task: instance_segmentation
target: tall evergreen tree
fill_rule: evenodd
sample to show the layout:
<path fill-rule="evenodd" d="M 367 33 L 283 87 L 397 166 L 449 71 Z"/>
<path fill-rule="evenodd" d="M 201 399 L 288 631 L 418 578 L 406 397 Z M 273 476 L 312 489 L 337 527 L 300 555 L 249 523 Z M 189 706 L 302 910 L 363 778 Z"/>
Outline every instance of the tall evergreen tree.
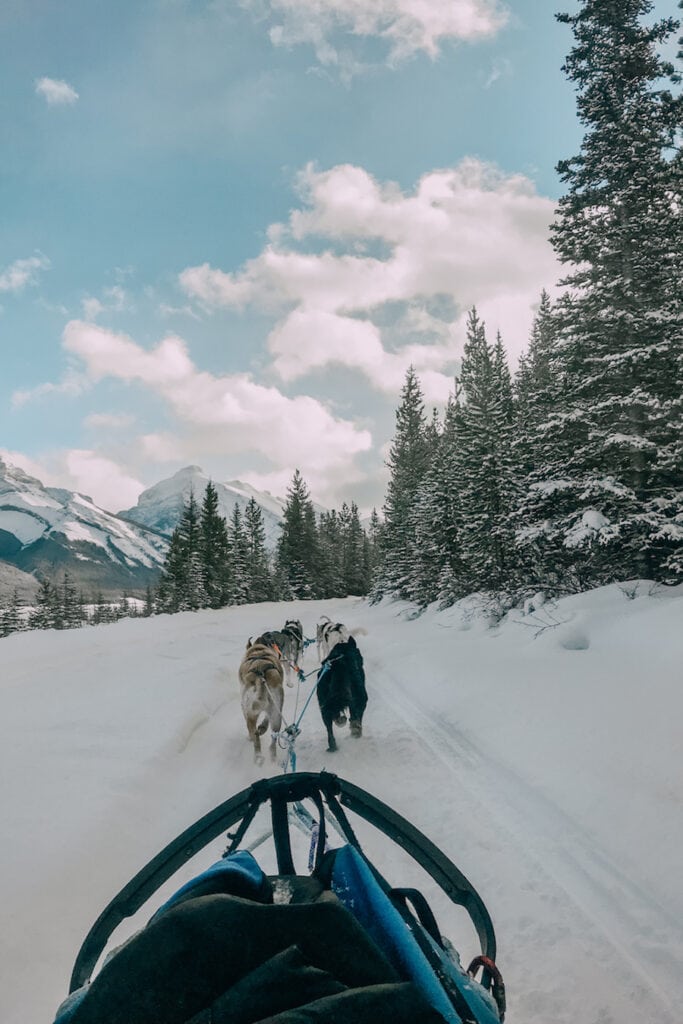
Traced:
<path fill-rule="evenodd" d="M 21 609 L 22 603 L 19 597 L 18 590 L 15 588 L 5 607 L 0 609 L 0 637 L 7 636 L 15 632 L 22 630 L 24 626 Z"/>
<path fill-rule="evenodd" d="M 198 609 L 206 604 L 205 574 L 201 556 L 201 534 L 199 509 L 193 492 L 191 491 L 183 510 L 179 524 L 173 532 L 159 582 L 158 598 L 160 611 L 173 612 Z"/>
<path fill-rule="evenodd" d="M 468 316 L 467 335 L 461 370 L 461 381 L 464 401 L 458 413 L 453 462 L 459 519 L 458 550 L 463 572 L 462 581 L 467 591 L 500 589 L 509 584 L 513 569 L 513 544 L 510 517 L 513 501 L 514 484 L 509 403 L 511 393 L 509 373 L 500 342 L 495 350 L 486 340 L 485 327 L 473 308 Z"/>
<path fill-rule="evenodd" d="M 69 573 L 65 571 L 60 592 L 61 614 L 60 618 L 61 622 L 61 628 L 75 628 L 79 627 L 83 624 L 84 616 L 81 599 Z"/>
<path fill-rule="evenodd" d="M 374 588 L 375 597 L 387 592 L 407 596 L 411 588 L 412 567 L 411 561 L 415 543 L 414 528 L 411 512 L 418 490 L 430 463 L 431 452 L 426 424 L 422 388 L 412 365 L 407 372 L 396 417 L 396 428 L 387 463 L 391 473 L 384 507 L 384 524 L 382 534 L 382 553 Z"/>
<path fill-rule="evenodd" d="M 321 512 L 318 524 L 318 541 L 320 556 L 321 571 L 320 578 L 320 596 L 328 598 L 346 596 L 343 574 L 343 553 L 342 532 L 339 513 L 335 510 Z"/>
<path fill-rule="evenodd" d="M 232 561 L 231 603 L 242 604 L 249 602 L 250 587 L 249 556 L 248 540 L 245 531 L 242 512 L 239 504 L 235 502 L 230 522 L 230 541 Z"/>
<path fill-rule="evenodd" d="M 244 518 L 244 530 L 248 564 L 248 601 L 253 602 L 259 602 L 273 600 L 273 586 L 268 555 L 265 544 L 265 532 L 262 511 L 255 499 L 251 497 L 245 509 Z"/>
<path fill-rule="evenodd" d="M 231 564 L 228 531 L 225 519 L 220 513 L 218 495 L 214 482 L 208 481 L 200 510 L 198 548 L 203 577 L 203 586 L 206 606 L 217 609 L 227 604 L 231 588 Z"/>
<path fill-rule="evenodd" d="M 322 570 L 315 513 L 306 485 L 297 468 L 294 474 L 287 495 L 277 552 L 279 571 L 294 599 L 317 597 L 319 592 L 319 582 Z"/>
<path fill-rule="evenodd" d="M 683 235 L 681 224 L 682 164 L 674 149 L 680 141 L 683 99 L 668 87 L 677 79 L 672 66 L 660 56 L 660 47 L 679 26 L 671 17 L 647 26 L 642 19 L 652 12 L 652 0 L 583 0 L 577 14 L 557 16 L 574 31 L 574 45 L 563 68 L 577 89 L 578 115 L 586 129 L 580 153 L 557 166 L 567 190 L 560 202 L 552 239 L 559 259 L 567 265 L 566 290 L 557 305 L 562 377 L 569 397 L 555 417 L 556 450 L 563 463 L 564 508 L 556 509 L 546 528 L 570 548 L 579 586 L 588 586 L 621 576 L 667 574 L 677 563 L 683 536 L 680 513 L 683 490 L 683 307 L 679 290 L 683 274 Z"/>
<path fill-rule="evenodd" d="M 356 503 L 352 501 L 350 508 L 345 502 L 342 508 L 342 563 L 343 585 L 345 596 L 351 595 L 362 596 L 368 592 L 369 586 L 367 567 L 364 561 L 364 532 L 360 522 L 359 510 Z"/>
<path fill-rule="evenodd" d="M 59 596 L 50 581 L 46 578 L 41 581 L 35 600 L 35 606 L 29 620 L 30 627 L 41 629 L 57 628 L 61 618 L 61 612 Z"/>

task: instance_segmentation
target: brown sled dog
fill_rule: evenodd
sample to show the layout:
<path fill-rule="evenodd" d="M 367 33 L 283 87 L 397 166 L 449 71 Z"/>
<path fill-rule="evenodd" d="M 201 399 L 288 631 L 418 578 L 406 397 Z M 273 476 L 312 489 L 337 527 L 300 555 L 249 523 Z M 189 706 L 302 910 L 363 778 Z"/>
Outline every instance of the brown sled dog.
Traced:
<path fill-rule="evenodd" d="M 241 688 L 241 703 L 250 739 L 254 747 L 254 758 L 257 764 L 262 764 L 264 759 L 261 753 L 261 737 L 270 724 L 272 732 L 270 748 L 271 761 L 275 759 L 277 736 L 281 728 L 284 693 L 283 686 L 283 669 L 280 657 L 276 650 L 259 637 L 254 641 L 249 639 L 245 654 L 239 668 L 239 676 Z"/>

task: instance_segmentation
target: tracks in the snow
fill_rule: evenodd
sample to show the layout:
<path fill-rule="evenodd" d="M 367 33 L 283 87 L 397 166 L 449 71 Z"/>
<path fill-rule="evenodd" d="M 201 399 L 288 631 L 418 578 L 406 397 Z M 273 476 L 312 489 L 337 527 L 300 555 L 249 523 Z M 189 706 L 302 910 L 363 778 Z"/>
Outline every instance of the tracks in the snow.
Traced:
<path fill-rule="evenodd" d="M 492 823 L 509 860 L 517 864 L 521 874 L 519 885 L 556 906 L 559 930 L 568 929 L 567 944 L 570 949 L 578 942 L 596 964 L 631 987 L 633 1021 L 677 1024 L 683 999 L 683 974 L 680 963 L 683 941 L 682 925 L 650 896 L 627 871 L 596 846 L 595 840 L 548 798 L 476 746 L 457 726 L 424 707 L 397 686 L 386 687 L 379 672 L 373 685 L 385 702 L 418 737 L 477 814 Z"/>

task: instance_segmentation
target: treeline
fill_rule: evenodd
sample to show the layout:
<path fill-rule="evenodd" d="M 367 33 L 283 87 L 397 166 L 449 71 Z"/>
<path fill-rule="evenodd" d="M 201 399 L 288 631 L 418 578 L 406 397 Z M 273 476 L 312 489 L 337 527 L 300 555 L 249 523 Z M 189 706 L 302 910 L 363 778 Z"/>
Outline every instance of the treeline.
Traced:
<path fill-rule="evenodd" d="M 153 613 L 152 589 L 148 588 L 145 600 L 136 599 L 124 593 L 118 601 L 107 600 L 100 594 L 88 599 L 84 593 L 76 588 L 69 573 L 65 571 L 60 582 L 52 582 L 46 579 L 42 580 L 35 598 L 31 603 L 23 602 L 16 588 L 7 602 L 0 606 L 0 638 L 16 632 L 35 629 L 67 629 L 116 621 L 124 617 L 146 616 Z"/>
<path fill-rule="evenodd" d="M 391 479 L 386 501 L 381 565 L 373 592 L 397 594 L 419 602 L 448 601 L 481 589 L 515 596 L 531 590 L 575 591 L 634 576 L 674 583 L 683 576 L 683 228 L 681 213 L 683 162 L 680 145 L 683 110 L 679 76 L 662 56 L 662 45 L 679 27 L 672 17 L 647 26 L 642 18 L 653 9 L 650 0 L 616 4 L 585 0 L 577 14 L 558 17 L 573 29 L 575 43 L 563 68 L 577 89 L 579 118 L 587 129 L 579 154 L 557 165 L 567 193 L 560 199 L 551 237 L 557 256 L 567 268 L 556 303 L 543 294 L 527 350 L 512 381 L 499 338 L 491 342 L 475 310 L 471 311 L 458 386 L 441 423 L 425 419 L 419 380 L 410 372 L 402 394 L 390 461 Z"/>
<path fill-rule="evenodd" d="M 67 629 L 159 613 L 214 608 L 254 602 L 341 597 L 369 594 L 376 560 L 379 525 L 377 514 L 373 512 L 368 533 L 361 526 L 357 504 L 343 504 L 340 510 L 323 511 L 317 516 L 305 482 L 297 470 L 288 489 L 279 539 L 273 552 L 266 547 L 262 510 L 252 497 L 243 511 L 236 502 L 229 520 L 221 515 L 216 487 L 209 481 L 200 504 L 191 492 L 172 536 L 157 586 L 148 586 L 144 600 L 124 594 L 118 602 L 106 601 L 99 595 L 89 599 L 74 586 L 68 571 L 57 584 L 44 578 L 32 605 L 24 605 L 16 592 L 0 610 L 0 638 L 25 629 Z"/>
<path fill-rule="evenodd" d="M 267 549 L 261 508 L 252 497 L 243 511 L 236 502 L 229 522 L 220 514 L 217 491 L 210 481 L 200 504 L 192 492 L 185 504 L 178 527 L 174 531 L 157 590 L 153 595 L 154 611 L 173 612 L 256 602 L 365 595 L 370 589 L 375 558 L 374 534 L 377 530 L 377 516 L 372 520 L 370 536 L 362 529 L 356 503 L 317 516 L 306 485 L 297 470 L 288 489 L 279 541 L 273 554 Z"/>
<path fill-rule="evenodd" d="M 396 416 L 396 430 L 388 461 L 391 472 L 378 544 L 378 565 L 372 593 L 374 600 L 388 594 L 426 605 L 436 600 L 445 605 L 474 592 L 487 592 L 508 604 L 540 589 L 550 593 L 576 592 L 614 581 L 640 577 L 673 584 L 683 578 L 683 460 L 675 466 L 669 461 L 677 430 L 664 430 L 660 418 L 642 416 L 639 435 L 632 435 L 633 450 L 647 452 L 647 459 L 623 457 L 626 443 L 623 405 L 605 378 L 601 383 L 602 400 L 593 412 L 574 398 L 582 383 L 580 372 L 562 373 L 566 352 L 558 325 L 558 311 L 543 292 L 528 349 L 512 379 L 500 338 L 492 345 L 475 309 L 470 311 L 460 375 L 443 417 L 426 415 L 420 380 L 411 368 L 407 374 Z M 621 434 L 619 445 L 595 444 L 598 416 L 606 433 Z M 664 365 L 660 393 L 671 385 Z"/>

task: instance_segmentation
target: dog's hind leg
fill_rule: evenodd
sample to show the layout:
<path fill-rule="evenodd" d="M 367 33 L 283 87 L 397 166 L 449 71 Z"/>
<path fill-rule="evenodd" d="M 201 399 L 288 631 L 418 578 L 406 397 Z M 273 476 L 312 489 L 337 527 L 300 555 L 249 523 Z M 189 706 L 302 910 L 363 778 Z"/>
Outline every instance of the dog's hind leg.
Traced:
<path fill-rule="evenodd" d="M 322 715 L 324 724 L 326 728 L 328 740 L 328 752 L 334 752 L 338 750 L 333 731 L 333 718 L 329 713 L 325 712 Z"/>
<path fill-rule="evenodd" d="M 254 717 L 250 716 L 246 718 L 250 741 L 252 741 L 254 750 L 254 759 L 257 764 L 262 764 L 264 760 L 261 751 L 261 742 L 260 737 L 263 731 L 257 725 L 258 716 Z M 266 726 L 267 729 L 267 721 Z"/>
<path fill-rule="evenodd" d="M 350 720 L 350 735 L 355 738 L 362 737 L 362 721 L 363 715 L 367 702 L 367 696 L 363 694 L 350 702 L 349 712 Z"/>

